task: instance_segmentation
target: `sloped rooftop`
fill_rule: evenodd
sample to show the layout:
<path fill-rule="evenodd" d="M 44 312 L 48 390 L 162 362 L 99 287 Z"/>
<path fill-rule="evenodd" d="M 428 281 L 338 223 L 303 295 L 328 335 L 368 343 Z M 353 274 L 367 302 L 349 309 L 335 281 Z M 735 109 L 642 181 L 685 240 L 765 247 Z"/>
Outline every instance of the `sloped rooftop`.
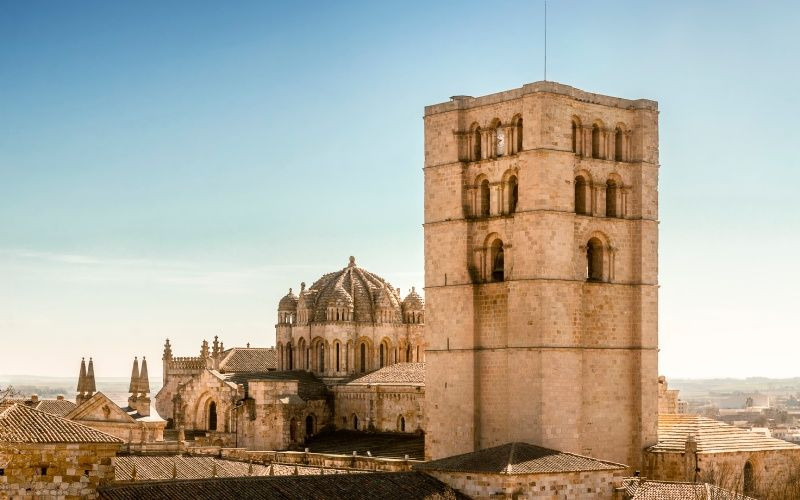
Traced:
<path fill-rule="evenodd" d="M 406 500 L 417 498 L 441 498 L 464 499 L 469 498 L 432 477 L 421 473 L 411 472 L 375 473 L 323 475 L 223 478 L 196 480 L 176 480 L 152 482 L 135 482 L 106 486 L 99 489 L 99 498 L 109 500 L 125 500 L 137 498 L 157 498 L 184 499 L 211 498 L 227 500 L 243 500 L 271 498 L 275 499 L 294 498 L 314 499 L 371 500 L 376 498 Z"/>
<path fill-rule="evenodd" d="M 765 436 L 761 434 L 747 431 L 716 420 L 695 415 L 677 414 L 660 414 L 658 418 L 658 443 L 649 448 L 649 452 L 684 452 L 687 438 L 692 434 L 697 444 L 697 452 L 702 453 L 712 453 L 727 452 L 795 449 L 800 450 L 800 446 L 786 441 Z"/>
<path fill-rule="evenodd" d="M 121 443 L 124 441 L 118 438 L 73 421 L 19 404 L 14 404 L 0 413 L 0 435 L 4 441 L 15 443 Z"/>
<path fill-rule="evenodd" d="M 425 363 L 413 363 L 403 362 L 390 365 L 370 373 L 354 379 L 348 382 L 347 385 L 372 385 L 376 384 L 395 385 L 415 385 L 424 386 L 425 382 Z"/>
<path fill-rule="evenodd" d="M 116 481 L 129 481 L 133 479 L 134 466 L 136 471 L 136 480 L 207 479 L 213 478 L 259 476 L 284 476 L 297 474 L 302 475 L 319 475 L 324 472 L 318 467 L 312 467 L 300 465 L 274 464 L 268 465 L 221 459 L 213 457 L 189 456 L 118 456 L 113 459 Z M 325 469 L 324 474 L 344 473 L 344 470 L 330 469 Z"/>
<path fill-rule="evenodd" d="M 677 482 L 657 481 L 640 478 L 626 478 L 623 482 L 624 499 L 629 500 L 754 500 L 753 498 L 706 483 L 699 483 Z"/>
<path fill-rule="evenodd" d="M 72 401 L 64 399 L 37 399 L 39 400 L 14 398 L 5 400 L 0 403 L 0 412 L 15 404 L 20 404 L 52 414 L 64 417 L 74 409 L 77 405 Z"/>
<path fill-rule="evenodd" d="M 450 457 L 421 464 L 413 467 L 418 470 L 504 474 L 540 474 L 570 472 L 595 471 L 626 469 L 624 465 L 583 456 L 559 451 L 519 442 L 514 442 L 470 453 Z"/>
<path fill-rule="evenodd" d="M 424 460 L 424 436 L 415 434 L 393 433 L 363 432 L 347 430 L 340 430 L 336 431 L 321 433 L 310 438 L 304 446 L 309 448 L 309 452 L 351 455 L 354 450 L 363 457 L 368 451 L 373 457 L 404 459 L 406 455 L 413 460 Z"/>
<path fill-rule="evenodd" d="M 275 348 L 247 348 L 233 348 L 224 352 L 224 356 L 219 365 L 219 371 L 224 373 L 247 372 L 265 372 L 277 370 L 277 360 Z"/>

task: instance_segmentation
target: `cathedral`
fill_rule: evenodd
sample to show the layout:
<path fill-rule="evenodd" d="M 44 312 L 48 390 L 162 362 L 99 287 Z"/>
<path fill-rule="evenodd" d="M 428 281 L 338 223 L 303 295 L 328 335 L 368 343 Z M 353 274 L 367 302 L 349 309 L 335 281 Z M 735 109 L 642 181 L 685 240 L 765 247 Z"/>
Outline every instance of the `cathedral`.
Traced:
<path fill-rule="evenodd" d="M 658 103 L 603 96 L 545 80 L 483 97 L 459 96 L 424 108 L 424 295 L 413 288 L 405 294 L 349 257 L 344 267 L 292 289 L 275 305 L 275 347 L 225 347 L 220 338 L 201 342 L 198 356 L 176 356 L 168 339 L 163 348 L 163 382 L 151 416 L 147 362 L 134 360 L 127 408 L 118 407 L 95 388 L 93 365 L 81 365 L 76 403 L 23 401 L 0 413 L 0 431 L 19 422 L 42 422 L 17 438 L 30 452 L 23 467 L 0 455 L 0 477 L 8 469 L 24 490 L 32 477 L 49 489 L 38 433 L 48 425 L 69 430 L 67 438 L 84 435 L 84 447 L 65 447 L 63 470 L 73 472 L 69 488 L 100 485 L 102 498 L 216 495 L 233 498 L 243 490 L 242 475 L 316 475 L 315 480 L 247 478 L 247 488 L 264 498 L 285 491 L 343 499 L 368 491 L 393 497 L 638 499 L 649 498 L 798 498 L 774 488 L 799 481 L 800 446 L 697 416 L 680 414 L 677 395 L 658 374 Z M 82 477 L 73 473 L 74 450 L 94 456 L 100 464 Z M 108 467 L 116 445 L 126 454 Z M 101 486 L 113 476 L 122 485 L 103 490 Z M 60 409 L 68 422 L 40 408 Z"/>

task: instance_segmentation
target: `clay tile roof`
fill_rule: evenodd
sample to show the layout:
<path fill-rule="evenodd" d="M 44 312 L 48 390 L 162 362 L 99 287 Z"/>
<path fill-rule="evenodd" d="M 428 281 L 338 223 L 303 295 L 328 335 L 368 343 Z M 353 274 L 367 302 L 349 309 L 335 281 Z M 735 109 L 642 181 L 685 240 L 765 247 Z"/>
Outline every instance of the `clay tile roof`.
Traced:
<path fill-rule="evenodd" d="M 220 371 L 224 373 L 241 372 L 266 372 L 275 370 L 277 367 L 277 360 L 276 353 L 274 348 L 233 348 L 225 352 L 225 356 L 220 363 Z"/>
<path fill-rule="evenodd" d="M 485 473 L 502 474 L 540 474 L 570 472 L 613 470 L 626 469 L 624 465 L 545 448 L 525 443 L 514 442 L 470 453 L 449 457 L 414 466 L 418 470 Z"/>
<path fill-rule="evenodd" d="M 0 413 L 0 433 L 4 441 L 15 443 L 123 443 L 121 439 L 107 434 L 73 421 L 19 404 L 15 404 Z"/>
<path fill-rule="evenodd" d="M 692 434 L 697 444 L 697 452 L 702 453 L 795 449 L 800 450 L 800 446 L 792 443 L 735 427 L 719 421 L 695 415 L 677 414 L 660 414 L 658 418 L 658 443 L 650 448 L 650 452 L 684 452 L 687 438 Z"/>
<path fill-rule="evenodd" d="M 70 413 L 77 405 L 71 401 L 63 399 L 60 400 L 50 399 L 42 400 L 32 406 L 35 409 L 63 417 Z"/>
<path fill-rule="evenodd" d="M 651 480 L 640 478 L 627 478 L 622 481 L 626 500 L 633 500 L 755 500 L 750 497 L 705 483 L 672 482 Z"/>
<path fill-rule="evenodd" d="M 155 482 L 137 482 L 105 486 L 99 489 L 99 498 L 110 500 L 126 500 L 136 498 L 167 498 L 179 500 L 184 499 L 208 498 L 245 500 L 271 498 L 343 499 L 369 499 L 376 498 L 406 500 L 414 498 L 443 498 L 464 499 L 469 498 L 430 476 L 413 472 L 377 473 L 251 477 L 223 478 L 196 480 L 174 480 Z"/>
<path fill-rule="evenodd" d="M 352 380 L 347 385 L 383 384 L 392 385 L 396 385 L 400 384 L 405 385 L 425 385 L 425 363 L 402 363 L 398 363 L 384 367 L 378 370 Z"/>
<path fill-rule="evenodd" d="M 169 480 L 173 478 L 173 470 L 177 479 L 207 479 L 215 477 L 235 477 L 279 475 L 294 475 L 295 465 L 272 464 L 272 473 L 268 465 L 221 459 L 213 457 L 187 456 L 118 456 L 113 459 L 116 481 L 129 481 L 133 479 L 133 470 L 135 465 L 137 481 Z M 321 473 L 320 468 L 298 465 L 298 475 L 317 475 Z M 341 470 L 331 469 L 325 469 L 326 474 L 342 473 Z"/>

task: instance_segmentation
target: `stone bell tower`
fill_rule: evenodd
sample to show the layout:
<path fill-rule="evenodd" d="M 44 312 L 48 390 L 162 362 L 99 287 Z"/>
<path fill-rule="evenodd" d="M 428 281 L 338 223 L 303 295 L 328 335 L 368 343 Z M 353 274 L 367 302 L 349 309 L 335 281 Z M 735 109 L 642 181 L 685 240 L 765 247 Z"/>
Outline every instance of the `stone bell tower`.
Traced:
<path fill-rule="evenodd" d="M 425 270 L 428 338 L 426 388 L 428 420 L 426 457 L 434 459 L 519 441 L 640 467 L 643 448 L 656 443 L 657 393 L 658 103 L 601 96 L 552 82 L 537 82 L 509 91 L 476 98 L 463 95 L 425 109 Z"/>

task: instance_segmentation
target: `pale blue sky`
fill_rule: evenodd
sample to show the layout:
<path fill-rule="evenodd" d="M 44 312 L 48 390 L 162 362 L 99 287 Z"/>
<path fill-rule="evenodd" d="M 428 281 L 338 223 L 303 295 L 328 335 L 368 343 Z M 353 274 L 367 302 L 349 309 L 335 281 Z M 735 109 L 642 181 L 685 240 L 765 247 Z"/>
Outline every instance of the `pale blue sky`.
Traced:
<path fill-rule="evenodd" d="M 346 265 L 348 255 L 404 290 L 422 286 L 422 108 L 457 94 L 484 95 L 542 79 L 542 2 L 168 2 L 0 2 L 0 7 L 0 333 L 3 353 L 0 373 L 76 374 L 81 356 L 94 356 L 98 376 L 127 376 L 133 355 L 146 355 L 157 377 L 163 338 L 171 337 L 176 355 L 196 355 L 201 340 L 220 333 L 226 345 L 273 345 L 276 301 L 289 289 Z M 660 371 L 669 376 L 797 376 L 797 370 L 798 236 L 798 76 L 800 8 L 796 2 L 587 2 L 550 1 L 548 78 L 595 93 L 659 100 L 661 144 Z"/>

